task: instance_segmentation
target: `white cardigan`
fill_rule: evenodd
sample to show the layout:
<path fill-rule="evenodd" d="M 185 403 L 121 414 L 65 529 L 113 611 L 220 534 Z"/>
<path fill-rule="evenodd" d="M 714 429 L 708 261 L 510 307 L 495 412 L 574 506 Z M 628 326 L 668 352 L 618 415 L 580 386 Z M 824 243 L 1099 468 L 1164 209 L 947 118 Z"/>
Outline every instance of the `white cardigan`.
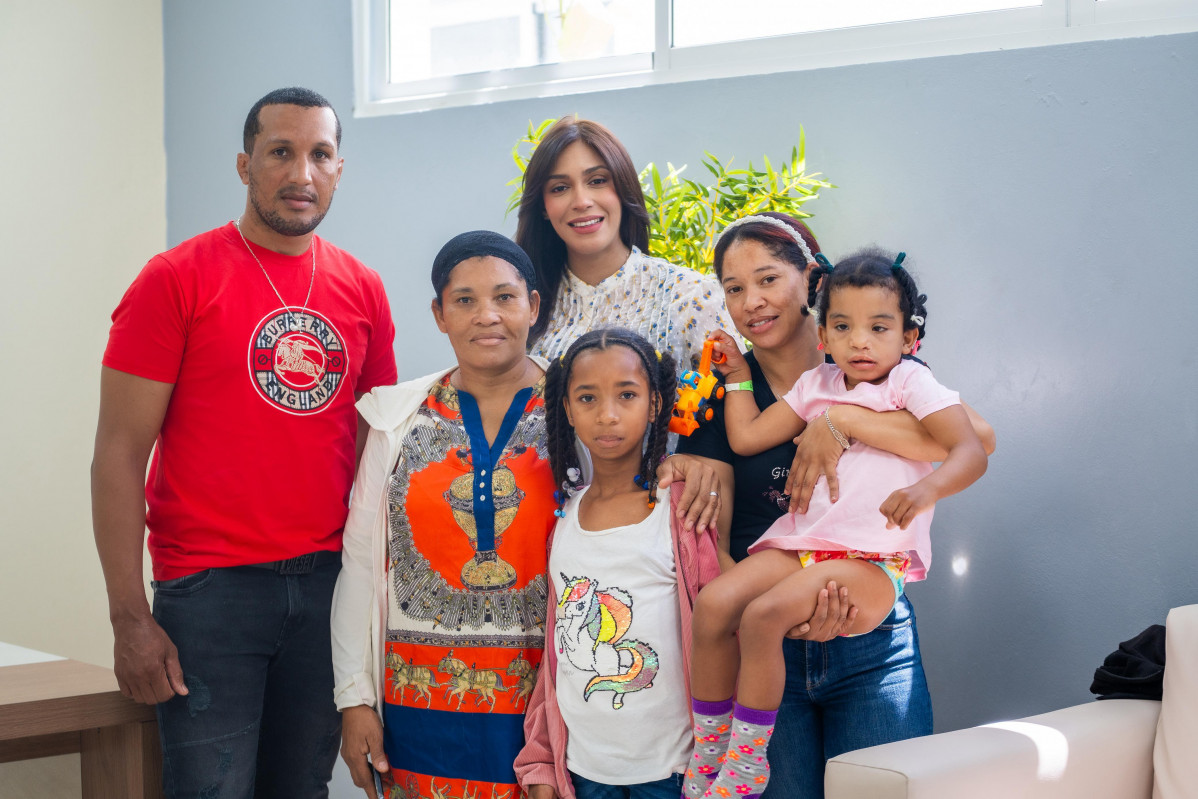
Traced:
<path fill-rule="evenodd" d="M 396 385 L 377 387 L 357 402 L 357 410 L 371 428 L 355 478 L 343 540 L 342 569 L 336 585 L 331 612 L 331 629 L 335 703 L 339 711 L 362 704 L 374 707 L 381 717 L 385 678 L 384 645 L 388 599 L 386 576 L 388 529 L 386 487 L 397 462 L 401 443 L 415 424 L 417 412 L 436 383 L 457 366 Z M 543 371 L 549 364 L 543 358 L 531 357 Z"/>

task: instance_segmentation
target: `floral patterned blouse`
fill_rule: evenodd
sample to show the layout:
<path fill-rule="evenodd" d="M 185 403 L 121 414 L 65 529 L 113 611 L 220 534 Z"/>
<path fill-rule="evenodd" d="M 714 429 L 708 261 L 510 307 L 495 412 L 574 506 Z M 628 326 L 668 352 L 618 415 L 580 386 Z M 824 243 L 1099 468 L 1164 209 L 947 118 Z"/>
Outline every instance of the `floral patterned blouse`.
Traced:
<path fill-rule="evenodd" d="M 705 338 L 714 329 L 723 328 L 735 336 L 735 328 L 726 310 L 722 290 L 715 278 L 644 254 L 634 246 L 628 259 L 618 271 L 594 286 L 585 283 L 567 269 L 545 333 L 531 346 L 530 354 L 552 360 L 564 353 L 573 342 L 592 329 L 608 326 L 624 327 L 638 333 L 662 351 L 669 351 L 678 363 L 679 371 L 697 367 Z"/>

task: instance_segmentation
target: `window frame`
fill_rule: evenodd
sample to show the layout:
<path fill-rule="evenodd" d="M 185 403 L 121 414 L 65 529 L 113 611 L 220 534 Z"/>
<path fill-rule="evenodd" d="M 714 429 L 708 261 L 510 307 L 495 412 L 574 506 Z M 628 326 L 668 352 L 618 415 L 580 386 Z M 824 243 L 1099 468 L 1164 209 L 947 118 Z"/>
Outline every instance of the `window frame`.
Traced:
<path fill-rule="evenodd" d="M 652 0 L 655 4 L 655 52 L 430 79 L 409 84 L 389 84 L 387 66 L 388 0 L 353 0 L 355 117 L 369 117 L 518 100 L 729 77 L 733 77 L 1077 42 L 1198 31 L 1198 0 L 1043 0 L 1043 6 L 972 13 L 939 18 L 879 24 L 687 47 L 671 47 L 671 0 Z"/>

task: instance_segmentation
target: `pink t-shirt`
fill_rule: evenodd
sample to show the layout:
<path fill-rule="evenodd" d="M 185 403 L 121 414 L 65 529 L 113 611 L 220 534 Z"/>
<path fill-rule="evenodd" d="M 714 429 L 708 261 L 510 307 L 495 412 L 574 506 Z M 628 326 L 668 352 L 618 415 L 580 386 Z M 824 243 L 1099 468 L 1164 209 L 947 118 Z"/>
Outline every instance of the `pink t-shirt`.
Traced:
<path fill-rule="evenodd" d="M 879 507 L 893 491 L 911 485 L 934 471 L 931 464 L 913 461 L 857 442 L 842 456 L 836 469 L 841 488 L 839 502 L 831 503 L 826 481 L 821 479 L 814 491 L 806 514 L 784 514 L 750 548 L 750 553 L 766 547 L 793 550 L 852 550 L 884 553 L 909 551 L 912 559 L 907 581 L 924 580 L 931 563 L 930 530 L 932 511 L 918 515 L 906 530 L 888 529 Z M 841 368 L 827 363 L 805 372 L 783 399 L 806 422 L 823 423 L 817 419 L 831 405 L 853 404 L 879 412 L 906 409 L 919 419 L 960 402 L 958 393 L 945 388 L 934 379 L 930 370 L 915 361 L 901 360 L 882 384 L 861 383 L 848 391 Z"/>

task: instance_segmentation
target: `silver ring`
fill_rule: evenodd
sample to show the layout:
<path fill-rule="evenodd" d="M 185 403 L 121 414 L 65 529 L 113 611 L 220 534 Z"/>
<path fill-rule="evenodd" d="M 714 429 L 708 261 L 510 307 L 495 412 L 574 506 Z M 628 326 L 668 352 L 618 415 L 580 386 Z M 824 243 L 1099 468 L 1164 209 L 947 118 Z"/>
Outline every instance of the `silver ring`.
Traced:
<path fill-rule="evenodd" d="M 710 491 L 712 492 L 709 492 L 709 496 L 714 497 L 718 497 L 718 492 L 714 491 Z"/>

